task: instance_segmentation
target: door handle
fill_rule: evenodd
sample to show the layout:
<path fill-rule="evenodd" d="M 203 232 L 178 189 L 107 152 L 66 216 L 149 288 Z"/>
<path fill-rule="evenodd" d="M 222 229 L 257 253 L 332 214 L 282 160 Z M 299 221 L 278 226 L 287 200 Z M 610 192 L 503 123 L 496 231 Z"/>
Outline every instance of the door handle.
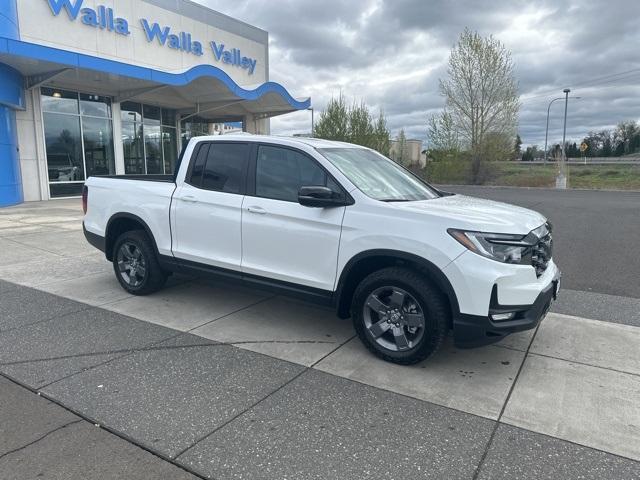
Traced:
<path fill-rule="evenodd" d="M 249 212 L 259 214 L 266 214 L 267 212 L 262 207 L 256 206 L 249 206 L 247 209 Z"/>
<path fill-rule="evenodd" d="M 192 203 L 196 203 L 198 200 L 193 196 L 186 196 L 182 197 L 182 200 L 186 202 Z"/>

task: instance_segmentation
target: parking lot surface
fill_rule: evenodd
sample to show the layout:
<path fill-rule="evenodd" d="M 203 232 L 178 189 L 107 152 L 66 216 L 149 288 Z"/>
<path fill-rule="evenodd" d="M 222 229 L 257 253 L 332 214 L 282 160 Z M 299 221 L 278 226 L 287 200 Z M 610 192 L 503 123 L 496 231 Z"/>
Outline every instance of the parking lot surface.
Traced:
<path fill-rule="evenodd" d="M 337 319 L 331 310 L 263 292 L 190 277 L 173 276 L 164 290 L 148 297 L 132 297 L 120 288 L 109 263 L 83 239 L 79 200 L 61 200 L 0 209 L 0 478 L 205 478 L 228 479 L 386 478 L 535 479 L 541 478 L 640 479 L 640 323 L 639 256 L 623 255 L 640 235 L 640 194 L 461 188 L 455 190 L 536 208 L 551 218 L 555 227 L 556 258 L 564 272 L 562 297 L 537 330 L 514 335 L 497 344 L 473 350 L 457 350 L 449 340 L 441 352 L 423 364 L 407 367 L 382 362 L 368 353 L 356 338 L 350 322 Z"/>

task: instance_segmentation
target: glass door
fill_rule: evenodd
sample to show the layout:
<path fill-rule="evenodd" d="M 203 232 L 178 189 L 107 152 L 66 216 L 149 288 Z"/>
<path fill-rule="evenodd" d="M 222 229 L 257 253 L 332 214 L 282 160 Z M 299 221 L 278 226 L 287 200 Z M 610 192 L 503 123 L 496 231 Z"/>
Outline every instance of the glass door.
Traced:
<path fill-rule="evenodd" d="M 124 154 L 125 174 L 172 174 L 175 167 L 178 150 L 177 144 L 176 111 L 134 102 L 122 102 L 121 107 L 122 133 Z"/>

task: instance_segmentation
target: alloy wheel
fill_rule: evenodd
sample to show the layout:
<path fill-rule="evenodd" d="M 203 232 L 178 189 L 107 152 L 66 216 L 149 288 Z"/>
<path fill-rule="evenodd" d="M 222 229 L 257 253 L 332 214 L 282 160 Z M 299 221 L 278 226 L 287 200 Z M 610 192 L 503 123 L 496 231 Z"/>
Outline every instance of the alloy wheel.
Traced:
<path fill-rule="evenodd" d="M 144 282 L 147 272 L 146 262 L 141 250 L 137 245 L 131 242 L 124 242 L 120 247 L 117 254 L 117 263 L 119 272 L 125 283 L 132 287 L 138 287 Z"/>
<path fill-rule="evenodd" d="M 408 350 L 419 344 L 425 333 L 425 317 L 424 312 L 418 301 L 408 292 L 398 287 L 392 286 L 384 286 L 376 289 L 369 294 L 364 305 L 363 318 L 366 329 L 377 344 L 388 350 L 401 352 Z"/>

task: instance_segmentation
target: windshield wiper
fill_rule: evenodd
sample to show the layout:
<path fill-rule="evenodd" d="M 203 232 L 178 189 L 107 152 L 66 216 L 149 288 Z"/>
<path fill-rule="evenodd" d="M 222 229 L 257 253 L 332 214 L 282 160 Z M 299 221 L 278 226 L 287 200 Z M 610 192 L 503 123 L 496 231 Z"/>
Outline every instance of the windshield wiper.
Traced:
<path fill-rule="evenodd" d="M 412 201 L 411 199 L 399 198 L 386 198 L 382 199 L 378 199 L 381 201 L 386 202 L 405 202 Z"/>

